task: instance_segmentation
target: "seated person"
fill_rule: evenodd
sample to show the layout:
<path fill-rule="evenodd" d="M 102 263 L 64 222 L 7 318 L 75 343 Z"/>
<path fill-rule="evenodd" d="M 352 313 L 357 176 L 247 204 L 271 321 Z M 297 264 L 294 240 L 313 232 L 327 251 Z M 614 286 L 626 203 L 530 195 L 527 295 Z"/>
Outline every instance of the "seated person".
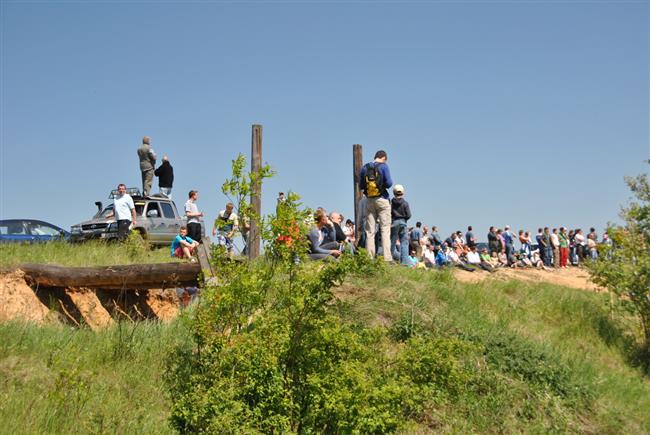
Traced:
<path fill-rule="evenodd" d="M 501 251 L 498 255 L 498 260 L 500 268 L 501 267 L 507 267 L 509 266 L 507 257 L 505 251 Z"/>
<path fill-rule="evenodd" d="M 180 234 L 176 236 L 172 243 L 171 248 L 171 257 L 186 258 L 193 262 L 197 261 L 192 257 L 192 255 L 199 243 L 190 238 L 187 234 L 187 227 L 183 225 L 180 229 Z"/>
<path fill-rule="evenodd" d="M 427 244 L 425 249 L 424 252 L 424 263 L 426 267 L 431 268 L 435 266 L 436 264 L 436 254 L 434 250 L 432 245 L 428 244 Z"/>
<path fill-rule="evenodd" d="M 333 259 L 338 258 L 341 254 L 338 242 L 325 240 L 324 228 L 329 227 L 329 220 L 326 212 L 322 209 L 318 209 L 314 215 L 315 225 L 308 234 L 308 238 L 310 243 L 310 249 L 308 254 L 310 258 L 315 260 L 322 259 Z"/>
<path fill-rule="evenodd" d="M 442 267 L 447 265 L 449 264 L 449 260 L 447 257 L 446 253 L 448 249 L 445 242 L 437 251 L 435 259 L 436 264 L 438 267 Z"/>
<path fill-rule="evenodd" d="M 346 242 L 354 244 L 355 242 L 355 227 L 354 222 L 349 219 L 347 219 L 344 228 L 343 226 L 343 231 L 346 236 Z"/>

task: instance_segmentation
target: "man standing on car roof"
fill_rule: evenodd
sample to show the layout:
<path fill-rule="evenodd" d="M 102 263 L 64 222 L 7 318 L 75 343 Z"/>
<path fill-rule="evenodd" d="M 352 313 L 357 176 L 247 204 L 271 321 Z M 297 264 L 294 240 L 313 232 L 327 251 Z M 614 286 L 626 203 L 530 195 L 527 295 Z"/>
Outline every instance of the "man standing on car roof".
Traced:
<path fill-rule="evenodd" d="M 155 170 L 155 174 L 159 179 L 159 187 L 160 193 L 166 196 L 171 200 L 172 196 L 171 194 L 174 176 L 173 168 L 169 162 L 168 156 L 164 154 L 162 164 Z"/>
<path fill-rule="evenodd" d="M 120 184 L 117 186 L 118 194 L 113 198 L 114 202 L 114 215 L 117 220 L 118 228 L 118 239 L 123 240 L 126 238 L 132 225 L 136 226 L 136 213 L 134 203 L 132 197 L 126 193 L 126 188 L 125 184 Z"/>
<path fill-rule="evenodd" d="M 156 155 L 150 144 L 151 139 L 149 136 L 145 136 L 142 141 L 142 145 L 138 148 L 137 153 L 139 157 L 140 167 L 142 178 L 143 191 L 142 193 L 144 197 L 149 197 L 153 181 L 155 165 L 156 163 Z"/>

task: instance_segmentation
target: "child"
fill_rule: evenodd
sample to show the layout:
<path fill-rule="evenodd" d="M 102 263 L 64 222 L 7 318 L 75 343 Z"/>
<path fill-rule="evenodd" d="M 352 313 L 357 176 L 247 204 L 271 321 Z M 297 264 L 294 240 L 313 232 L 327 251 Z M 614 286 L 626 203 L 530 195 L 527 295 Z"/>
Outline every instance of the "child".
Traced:
<path fill-rule="evenodd" d="M 198 242 L 187 236 L 187 227 L 183 225 L 180 229 L 180 234 L 176 236 L 171 246 L 171 256 L 179 258 L 186 258 L 193 262 L 197 261 L 192 257 L 192 255 L 195 249 L 199 244 Z"/>

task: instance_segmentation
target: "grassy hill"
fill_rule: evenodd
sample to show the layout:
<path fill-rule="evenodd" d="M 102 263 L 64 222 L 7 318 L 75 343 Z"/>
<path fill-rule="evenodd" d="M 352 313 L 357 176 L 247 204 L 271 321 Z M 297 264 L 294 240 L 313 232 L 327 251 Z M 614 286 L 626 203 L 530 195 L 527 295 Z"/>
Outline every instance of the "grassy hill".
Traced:
<path fill-rule="evenodd" d="M 440 392 L 440 399 L 425 410 L 425 418 L 413 418 L 403 432 L 539 432 L 650 433 L 650 378 L 639 370 L 635 361 L 635 336 L 624 331 L 636 331 L 634 322 L 610 303 L 609 295 L 528 282 L 488 280 L 474 284 L 457 282 L 451 273 L 393 268 L 375 278 L 350 277 L 336 292 L 342 322 L 389 329 L 397 349 L 403 341 L 423 333 L 463 343 L 470 369 L 461 389 Z M 167 423 L 171 404 L 162 380 L 166 357 L 172 348 L 191 339 L 182 317 L 171 323 L 123 323 L 98 333 L 54 325 L 40 327 L 16 323 L 0 324 L 0 433 L 46 432 L 53 433 L 81 432 L 102 433 L 171 433 Z"/>

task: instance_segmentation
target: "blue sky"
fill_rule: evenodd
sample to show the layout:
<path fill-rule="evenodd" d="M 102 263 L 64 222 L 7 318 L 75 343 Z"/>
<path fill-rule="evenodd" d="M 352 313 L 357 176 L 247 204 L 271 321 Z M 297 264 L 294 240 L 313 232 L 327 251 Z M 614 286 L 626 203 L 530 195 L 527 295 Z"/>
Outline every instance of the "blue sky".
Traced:
<path fill-rule="evenodd" d="M 38 218 L 66 227 L 88 218 L 116 184 L 141 185 L 136 150 L 143 136 L 148 134 L 158 155 L 168 154 L 177 174 L 173 194 L 180 207 L 190 189 L 200 190 L 199 207 L 211 217 L 226 203 L 219 186 L 230 173 L 230 161 L 240 152 L 250 154 L 251 123 L 264 125 L 264 159 L 279 173 L 264 186 L 263 211 L 271 213 L 278 190 L 299 192 L 307 205 L 352 214 L 352 144 L 361 143 L 368 161 L 377 149 L 386 149 L 394 181 L 404 185 L 415 219 L 438 226 L 444 234 L 473 225 L 482 239 L 490 224 L 535 230 L 539 225 L 600 228 L 617 218 L 619 207 L 630 197 L 622 177 L 647 171 L 649 152 L 649 2 L 351 2 L 2 2 L 1 161 L 0 218 Z"/>

